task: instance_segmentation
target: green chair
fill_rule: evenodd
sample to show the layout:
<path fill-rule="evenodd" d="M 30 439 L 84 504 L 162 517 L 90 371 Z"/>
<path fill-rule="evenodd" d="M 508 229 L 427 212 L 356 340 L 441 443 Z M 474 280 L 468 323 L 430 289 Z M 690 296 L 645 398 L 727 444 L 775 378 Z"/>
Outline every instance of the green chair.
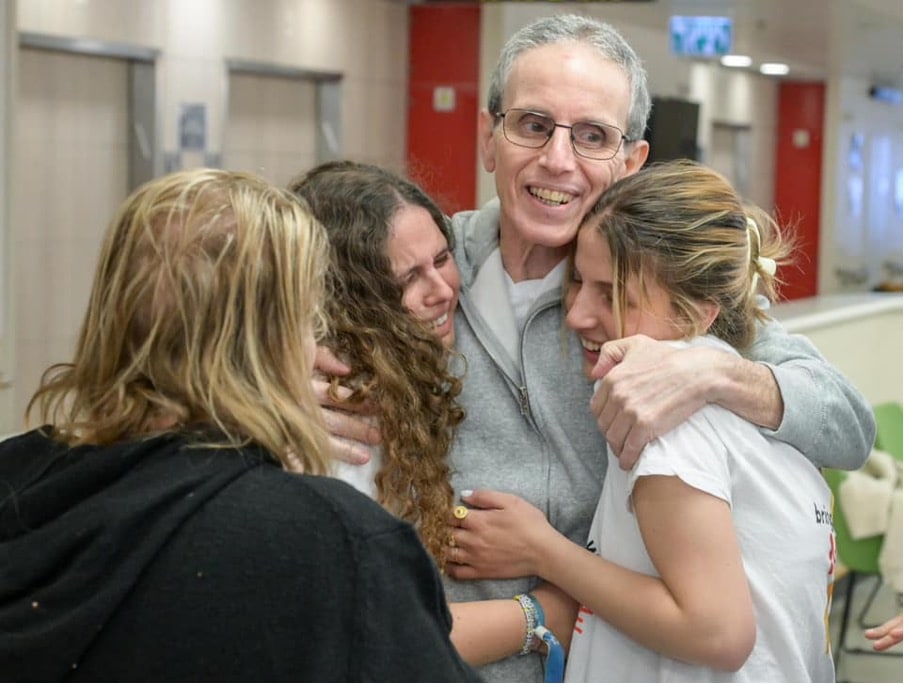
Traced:
<path fill-rule="evenodd" d="M 839 488 L 849 474 L 845 471 L 827 468 L 822 471 L 835 499 L 833 517 L 836 539 L 836 549 L 839 562 L 848 570 L 846 593 L 837 646 L 834 650 L 836 669 L 842 653 L 852 653 L 900 656 L 896 653 L 878 653 L 872 650 L 844 647 L 855 585 L 858 579 L 867 576 L 874 576 L 876 581 L 870 595 L 858 617 L 858 623 L 862 630 L 872 626 L 866 623 L 865 618 L 882 584 L 882 579 L 878 560 L 884 539 L 883 535 L 853 540 L 839 501 Z M 903 449 L 904 414 L 900 403 L 890 402 L 874 406 L 877 425 L 876 448 L 886 452 L 901 462 Z"/>
<path fill-rule="evenodd" d="M 904 411 L 901 404 L 896 402 L 888 402 L 874 406 L 877 427 L 876 448 L 888 453 L 900 461 L 904 460 Z"/>

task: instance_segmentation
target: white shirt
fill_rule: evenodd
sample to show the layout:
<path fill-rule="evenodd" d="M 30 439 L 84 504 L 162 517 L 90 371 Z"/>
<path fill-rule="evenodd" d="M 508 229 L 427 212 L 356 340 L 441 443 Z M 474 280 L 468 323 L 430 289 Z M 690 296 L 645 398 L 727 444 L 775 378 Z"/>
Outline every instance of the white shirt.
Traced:
<path fill-rule="evenodd" d="M 382 464 L 382 449 L 378 447 L 370 447 L 371 457 L 368 463 L 361 465 L 354 465 L 341 461 L 335 461 L 333 476 L 349 484 L 372 499 L 376 500 L 377 492 L 375 478 Z"/>
<path fill-rule="evenodd" d="M 562 286 L 565 270 L 565 260 L 563 260 L 542 279 L 531 279 L 515 283 L 506 271 L 505 278 L 512 307 L 519 332 L 523 328 L 531 306 L 542 294 Z"/>
<path fill-rule="evenodd" d="M 504 268 L 500 251 L 497 246 L 487 257 L 476 276 L 471 288 L 471 300 L 481 315 L 505 349 L 516 366 L 520 367 L 520 347 L 521 335 L 530 307 L 543 294 L 560 286 L 564 277 L 565 259 L 542 279 L 523 281 L 515 284 Z"/>
<path fill-rule="evenodd" d="M 757 631 L 756 645 L 746 663 L 737 673 L 721 672 L 667 658 L 629 639 L 583 606 L 576 625 L 565 677 L 565 681 L 835 681 L 827 625 L 834 571 L 834 534 L 831 518 L 831 494 L 819 471 L 796 448 L 763 435 L 755 426 L 721 407 L 709 404 L 677 428 L 647 445 L 633 471 L 622 471 L 610 449 L 607 476 L 589 536 L 588 547 L 621 566 L 653 576 L 659 576 L 648 555 L 629 502 L 631 492 L 639 477 L 654 475 L 678 476 L 687 484 L 729 503 L 753 600 Z M 709 336 L 692 343 L 732 348 Z"/>

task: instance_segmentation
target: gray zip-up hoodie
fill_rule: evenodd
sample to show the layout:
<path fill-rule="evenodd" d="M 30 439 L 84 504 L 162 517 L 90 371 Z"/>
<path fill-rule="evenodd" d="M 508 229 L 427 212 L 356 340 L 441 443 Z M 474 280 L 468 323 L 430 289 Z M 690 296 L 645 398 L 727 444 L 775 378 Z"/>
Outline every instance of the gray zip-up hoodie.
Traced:
<path fill-rule="evenodd" d="M 558 530 L 577 543 L 584 545 L 606 472 L 606 446 L 588 406 L 593 387 L 583 374 L 580 346 L 575 336 L 565 329 L 560 289 L 543 294 L 531 307 L 522 331 L 517 329 L 500 260 L 490 257 L 499 245 L 499 203 L 496 198 L 479 210 L 456 213 L 451 220 L 456 239 L 455 256 L 462 278 L 460 306 L 455 319 L 456 349 L 466 357 L 467 368 L 461 402 L 467 412 L 451 454 L 454 489 L 492 489 L 514 493 L 539 507 Z M 768 364 L 777 380 L 785 403 L 783 422 L 778 431 L 763 431 L 796 446 L 817 465 L 854 469 L 863 464 L 876 437 L 872 410 L 862 395 L 838 371 L 829 365 L 805 336 L 787 334 L 777 322 L 763 326 L 747 357 Z M 540 581 L 535 578 L 459 582 L 446 577 L 445 584 L 449 602 L 509 598 L 532 589 Z M 480 668 L 480 675 L 490 681 L 543 681 L 542 662 L 537 654 L 512 657 Z"/>

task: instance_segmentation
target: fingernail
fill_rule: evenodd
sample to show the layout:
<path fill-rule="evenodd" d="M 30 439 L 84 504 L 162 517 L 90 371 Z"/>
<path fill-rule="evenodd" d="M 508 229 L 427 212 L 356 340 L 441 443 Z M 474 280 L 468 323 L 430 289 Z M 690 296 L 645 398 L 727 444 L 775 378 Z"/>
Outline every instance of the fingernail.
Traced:
<path fill-rule="evenodd" d="M 469 489 L 463 489 L 465 490 L 461 490 L 460 494 L 461 498 L 468 498 L 472 496 L 473 494 L 473 490 Z"/>

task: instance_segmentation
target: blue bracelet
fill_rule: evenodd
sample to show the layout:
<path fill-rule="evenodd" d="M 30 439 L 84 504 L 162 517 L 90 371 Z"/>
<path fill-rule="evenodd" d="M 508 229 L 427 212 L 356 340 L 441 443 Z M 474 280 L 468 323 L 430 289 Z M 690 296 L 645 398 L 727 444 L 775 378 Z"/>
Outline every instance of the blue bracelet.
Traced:
<path fill-rule="evenodd" d="M 547 651 L 545 667 L 545 677 L 544 681 L 548 683 L 555 682 L 564 682 L 564 673 L 565 661 L 564 650 L 561 644 L 552 632 L 544 626 L 540 625 L 535 628 L 534 632 L 547 646 Z"/>
<path fill-rule="evenodd" d="M 547 645 L 547 650 L 545 666 L 545 682 L 563 682 L 565 661 L 564 650 L 561 644 L 552 632 L 546 627 L 545 614 L 539 601 L 532 593 L 528 593 L 527 597 L 533 605 L 536 616 L 536 623 L 532 632 Z"/>

